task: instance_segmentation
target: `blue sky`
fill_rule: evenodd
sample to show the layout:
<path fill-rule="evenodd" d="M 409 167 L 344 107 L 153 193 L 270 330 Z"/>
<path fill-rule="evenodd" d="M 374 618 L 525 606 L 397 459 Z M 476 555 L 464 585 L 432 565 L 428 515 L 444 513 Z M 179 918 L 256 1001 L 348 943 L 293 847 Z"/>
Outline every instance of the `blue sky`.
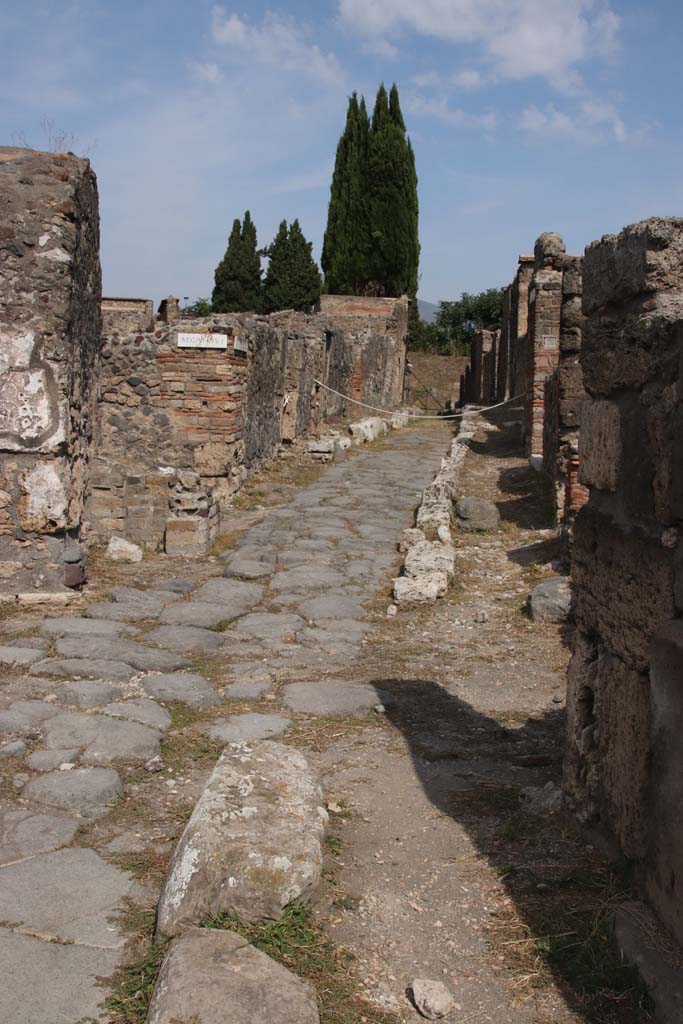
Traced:
<path fill-rule="evenodd" d="M 318 255 L 325 224 L 331 169 L 350 91 L 364 92 L 372 103 L 379 81 L 397 82 L 416 155 L 421 201 L 421 297 L 434 302 L 510 281 L 518 253 L 529 251 L 541 230 L 559 230 L 573 253 L 603 234 L 650 215 L 683 214 L 681 122 L 683 5 L 675 0 L 341 0 L 221 3 L 199 0 L 4 0 L 0 6 L 0 143 L 47 148 L 50 134 L 69 133 L 71 148 L 90 157 L 100 180 L 104 290 L 109 295 L 209 295 L 233 218 L 250 208 L 263 245 L 274 236 L 279 220 L 299 218 Z"/>

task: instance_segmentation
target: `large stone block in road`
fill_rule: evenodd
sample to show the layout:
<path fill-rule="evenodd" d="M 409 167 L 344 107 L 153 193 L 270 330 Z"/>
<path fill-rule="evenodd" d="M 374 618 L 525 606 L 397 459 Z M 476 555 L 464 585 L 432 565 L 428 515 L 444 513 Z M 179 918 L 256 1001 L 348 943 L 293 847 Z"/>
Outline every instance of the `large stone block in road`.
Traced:
<path fill-rule="evenodd" d="M 160 753 L 160 736 L 158 731 L 134 721 L 121 720 L 104 714 L 83 714 L 75 712 L 64 712 L 49 720 L 42 728 L 45 745 L 48 749 L 82 748 L 81 762 L 87 766 L 106 766 L 114 763 L 143 764 Z"/>
<path fill-rule="evenodd" d="M 56 770 L 29 781 L 22 791 L 22 797 L 29 800 L 32 804 L 54 808 L 78 815 L 87 820 L 94 820 L 108 814 L 112 804 L 123 796 L 123 784 L 117 772 L 110 768 L 87 768 L 67 771 Z"/>
<path fill-rule="evenodd" d="M 58 640 L 56 646 L 57 654 L 63 658 L 106 659 L 125 663 L 141 671 L 149 671 L 172 672 L 189 666 L 190 660 L 177 654 L 149 647 L 135 641 L 124 639 L 93 639 L 65 637 Z"/>
<path fill-rule="evenodd" d="M 224 613 L 224 620 L 233 619 L 245 614 L 260 603 L 263 593 L 263 587 L 257 584 L 234 579 L 220 578 L 209 580 L 197 589 L 194 598 L 198 601 L 220 606 Z M 162 616 L 163 621 L 169 620 Z"/>
<path fill-rule="evenodd" d="M 247 921 L 279 919 L 285 906 L 297 898 L 309 895 L 319 883 L 322 863 L 322 843 L 327 820 L 320 784 L 301 752 L 269 740 L 248 744 L 235 744 L 226 749 L 218 762 L 176 848 L 158 908 L 157 929 L 161 935 L 176 936 L 204 919 L 208 914 L 231 913 Z"/>
<path fill-rule="evenodd" d="M 84 1021 L 104 1021 L 103 1005 L 108 992 L 102 985 L 102 979 L 113 974 L 121 955 L 119 951 L 71 944 L 48 942 L 2 928 L 0 932 L 0 962 L 3 968 L 0 989 L 0 1019 L 7 1024 L 77 1024 Z"/>
<path fill-rule="evenodd" d="M 66 636 L 91 637 L 113 637 L 136 632 L 132 627 L 123 623 L 87 618 L 62 616 L 43 620 L 39 628 L 40 633 L 46 638 L 57 638 Z"/>
<path fill-rule="evenodd" d="M 213 602 L 192 600 L 174 605 L 165 609 L 160 618 L 161 622 L 165 624 L 200 628 L 209 630 L 231 620 L 234 616 L 229 613 L 223 604 Z"/>
<path fill-rule="evenodd" d="M 147 1017 L 147 1024 L 179 1024 L 186 1021 L 195 1024 L 319 1024 L 315 993 L 311 987 L 265 954 L 246 943 L 242 936 L 229 931 L 193 928 L 172 943 L 161 968 Z"/>
<path fill-rule="evenodd" d="M 0 868 L 0 920 L 11 924 L 14 930 L 40 937 L 48 941 L 67 942 L 107 949 L 121 949 L 127 938 L 112 924 L 112 919 L 123 907 L 123 901 L 141 896 L 141 887 L 125 872 L 104 860 L 93 849 L 71 848 L 47 853 Z"/>
<path fill-rule="evenodd" d="M 222 703 L 222 696 L 215 691 L 204 677 L 195 673 L 170 673 L 149 676 L 143 682 L 143 687 L 146 694 L 153 699 L 166 702 L 179 702 L 197 710 L 204 710 Z"/>

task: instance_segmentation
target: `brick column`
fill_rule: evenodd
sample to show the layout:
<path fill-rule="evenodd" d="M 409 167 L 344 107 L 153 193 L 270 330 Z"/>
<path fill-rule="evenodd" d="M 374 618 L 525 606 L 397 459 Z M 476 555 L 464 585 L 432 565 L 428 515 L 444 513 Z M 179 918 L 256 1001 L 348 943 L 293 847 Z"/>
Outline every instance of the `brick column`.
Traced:
<path fill-rule="evenodd" d="M 509 371 L 511 396 L 525 394 L 527 387 L 527 354 L 528 292 L 533 269 L 534 257 L 527 255 L 520 255 L 518 259 L 518 269 L 514 280 L 511 285 L 510 304 L 510 338 Z"/>
<path fill-rule="evenodd" d="M 559 342 L 562 278 L 562 265 L 565 249 L 563 241 L 559 235 L 549 232 L 541 235 L 536 242 L 534 252 L 534 270 L 529 290 L 528 317 L 527 384 L 525 415 L 525 443 L 527 456 L 540 455 L 543 451 L 544 411 L 546 380 L 557 367 L 559 359 Z"/>

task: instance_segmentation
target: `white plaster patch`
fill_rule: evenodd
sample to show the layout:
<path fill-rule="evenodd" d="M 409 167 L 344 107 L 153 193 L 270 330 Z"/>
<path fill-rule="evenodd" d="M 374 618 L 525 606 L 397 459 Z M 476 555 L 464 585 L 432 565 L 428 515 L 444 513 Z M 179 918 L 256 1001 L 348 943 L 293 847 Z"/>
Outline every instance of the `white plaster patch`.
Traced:
<path fill-rule="evenodd" d="M 59 524 L 65 522 L 68 501 L 63 482 L 59 475 L 57 467 L 52 463 L 40 463 L 22 480 L 22 488 L 27 497 L 26 512 L 29 517 L 36 520 L 53 522 Z"/>
<path fill-rule="evenodd" d="M 41 248 L 45 246 L 50 239 L 50 233 L 45 233 L 39 237 L 39 245 Z"/>
<path fill-rule="evenodd" d="M 30 365 L 30 359 L 33 352 L 35 341 L 35 334 L 31 330 L 21 334 L 0 331 L 0 376 L 8 371 L 27 370 Z"/>
<path fill-rule="evenodd" d="M 71 263 L 71 256 L 61 248 L 55 248 L 45 252 L 37 254 L 39 258 L 45 258 L 53 262 L 62 263 Z"/>

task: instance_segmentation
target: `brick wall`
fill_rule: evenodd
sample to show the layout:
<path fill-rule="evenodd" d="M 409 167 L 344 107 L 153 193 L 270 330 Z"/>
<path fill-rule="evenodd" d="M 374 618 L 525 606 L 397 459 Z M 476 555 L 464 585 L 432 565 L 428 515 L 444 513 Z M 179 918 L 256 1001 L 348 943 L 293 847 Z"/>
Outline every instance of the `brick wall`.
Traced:
<path fill-rule="evenodd" d="M 546 381 L 556 368 L 559 361 L 559 344 L 560 314 L 562 299 L 562 266 L 565 248 L 560 236 L 548 231 L 537 238 L 534 251 L 534 269 L 530 284 L 528 296 L 527 354 L 525 413 L 525 443 L 527 455 L 543 454 L 545 392 Z"/>
<path fill-rule="evenodd" d="M 636 862 L 654 906 L 665 923 L 683 942 L 683 835 L 680 812 L 683 801 L 683 692 L 680 685 L 683 674 L 683 447 L 680 440 L 683 420 L 683 219 L 649 220 L 588 246 L 584 259 L 582 364 L 586 398 L 581 415 L 580 476 L 591 497 L 575 521 L 572 570 L 576 632 L 568 679 L 568 739 L 565 782 L 569 800 L 583 820 L 599 825 L 613 836 L 626 857 Z"/>
<path fill-rule="evenodd" d="M 77 544 L 69 543 L 79 538 L 88 479 L 99 370 L 101 280 L 99 258 L 99 222 L 96 180 L 88 162 L 66 154 L 53 154 L 13 148 L 0 148 L 0 594 L 58 589 L 82 582 L 82 567 Z"/>
<path fill-rule="evenodd" d="M 533 271 L 534 256 L 520 255 L 518 259 L 518 270 L 511 285 L 510 302 L 510 334 L 509 375 L 511 396 L 517 396 L 527 393 L 527 346 L 528 300 L 529 285 Z"/>
<path fill-rule="evenodd" d="M 510 384 L 510 350 L 512 326 L 512 284 L 505 288 L 503 295 L 501 328 L 498 336 L 496 376 L 496 389 L 493 401 L 501 402 L 511 397 Z"/>

